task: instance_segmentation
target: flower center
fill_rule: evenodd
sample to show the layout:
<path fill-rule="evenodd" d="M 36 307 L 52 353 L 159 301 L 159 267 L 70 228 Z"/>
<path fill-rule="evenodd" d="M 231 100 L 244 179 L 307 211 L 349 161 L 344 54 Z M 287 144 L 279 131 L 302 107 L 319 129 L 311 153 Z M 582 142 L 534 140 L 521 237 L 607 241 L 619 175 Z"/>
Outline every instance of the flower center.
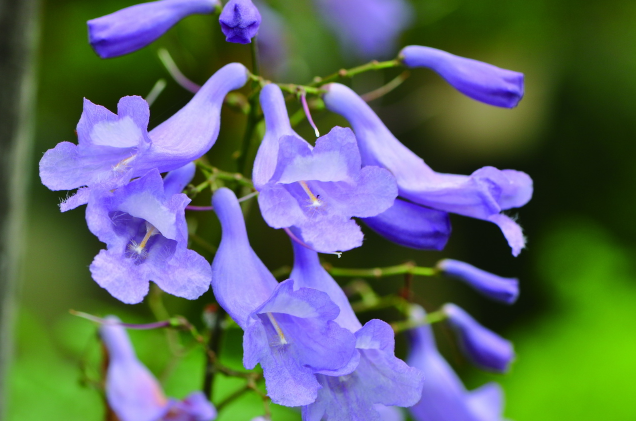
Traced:
<path fill-rule="evenodd" d="M 113 167 L 113 171 L 117 173 L 122 172 L 123 172 L 129 168 L 129 164 L 136 156 L 137 155 L 133 155 L 121 161 L 114 166 Z"/>
<path fill-rule="evenodd" d="M 279 325 L 271 312 L 266 312 L 268 318 L 275 330 L 280 339 L 281 344 L 284 345 L 288 344 L 288 342 L 280 326 Z"/>
<path fill-rule="evenodd" d="M 158 234 L 158 230 L 154 226 L 147 222 L 146 223 L 146 233 L 141 242 L 137 243 L 136 241 L 132 240 L 128 246 L 128 250 L 133 253 L 134 257 L 147 258 L 148 253 L 145 249 L 149 239 L 154 235 Z"/>
<path fill-rule="evenodd" d="M 309 196 L 310 200 L 310 207 L 317 208 L 323 205 L 323 201 L 320 200 L 319 195 L 317 196 L 313 194 L 306 182 L 301 180 L 299 183 L 307 195 Z"/>

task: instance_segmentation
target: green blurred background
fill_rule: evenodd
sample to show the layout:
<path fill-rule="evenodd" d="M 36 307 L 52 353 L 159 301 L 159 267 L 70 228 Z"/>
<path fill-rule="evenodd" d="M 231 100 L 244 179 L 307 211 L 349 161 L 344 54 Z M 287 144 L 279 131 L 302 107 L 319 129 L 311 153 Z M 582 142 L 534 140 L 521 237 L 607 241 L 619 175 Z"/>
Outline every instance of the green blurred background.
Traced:
<path fill-rule="evenodd" d="M 496 109 L 464 98 L 431 72 L 416 69 L 400 88 L 372 104 L 394 134 L 437 171 L 468 174 L 485 165 L 524 170 L 534 178 L 536 192 L 531 202 L 517 212 L 528 239 L 528 248 L 514 259 L 496 225 L 452 215 L 454 233 L 444 252 L 422 252 L 396 247 L 368 231 L 365 245 L 330 263 L 351 267 L 394 265 L 409 260 L 428 266 L 445 257 L 463 260 L 500 275 L 520 277 L 522 298 L 512 308 L 488 302 L 457 282 L 441 279 L 416 278 L 416 299 L 431 311 L 449 300 L 466 308 L 482 323 L 514 341 L 519 358 L 507 376 L 480 373 L 458 356 L 450 339 L 438 326 L 440 346 L 471 389 L 491 379 L 502 383 L 506 393 L 506 417 L 515 420 L 636 420 L 633 380 L 636 376 L 636 270 L 634 263 L 636 155 L 636 2 L 629 0 L 533 0 L 414 0 L 415 20 L 399 42 L 432 46 L 526 74 L 526 97 L 515 110 Z M 96 390 L 79 385 L 81 359 L 94 363 L 99 354 L 94 324 L 69 315 L 70 308 L 100 315 L 116 313 L 123 319 L 142 322 L 154 320 L 146 304 L 125 307 L 92 281 L 87 267 L 102 245 L 87 231 L 82 208 L 61 215 L 56 207 L 66 192 L 50 192 L 38 182 L 37 165 L 42 153 L 62 140 L 74 141 L 83 96 L 114 111 L 120 96 L 147 94 L 158 79 L 167 78 L 168 85 L 151 109 L 151 128 L 167 118 L 192 97 L 170 79 L 156 56 L 159 46 L 168 49 L 184 73 L 200 84 L 223 64 L 236 60 L 250 66 L 249 46 L 225 43 L 215 17 L 189 16 L 150 47 L 119 59 L 100 60 L 88 46 L 85 21 L 136 3 L 131 0 L 51 0 L 43 2 L 38 72 L 37 137 L 31 167 L 30 205 L 15 359 L 10 378 L 9 420 L 103 420 L 102 400 Z M 291 56 L 283 81 L 303 82 L 361 62 L 339 52 L 336 40 L 317 18 L 310 0 L 272 0 L 267 2 L 281 13 L 287 28 L 287 43 Z M 256 211 L 251 213 L 248 227 L 254 248 L 271 270 L 291 263 L 291 249 L 284 233 L 269 229 Z M 220 138 L 208 156 L 213 164 L 233 172 L 232 154 L 239 146 L 246 117 L 225 107 Z M 199 352 L 191 352 L 164 382 L 168 394 L 180 397 L 201 385 L 203 360 Z M 161 373 L 170 358 L 162 332 L 131 332 L 141 359 L 156 373 Z M 194 303 L 169 297 L 168 308 L 199 323 L 203 307 L 214 300 L 210 292 Z M 232 405 L 222 420 L 247 420 L 263 411 L 258 398 L 247 397 Z M 398 74 L 399 70 L 360 75 L 351 84 L 361 94 L 375 89 Z M 190 216 L 198 234 L 215 244 L 221 235 L 213 213 Z M 240 366 L 240 332 L 232 331 L 223 346 L 228 364 Z M 403 285 L 400 277 L 369 282 L 381 293 L 394 293 Z M 327 113 L 313 115 L 322 132 L 345 121 Z M 216 396 L 226 396 L 238 383 L 220 378 Z M 293 411 L 275 408 L 274 421 L 300 418 Z M 313 134 L 305 122 L 297 130 L 309 140 Z M 398 336 L 398 352 L 404 355 L 404 339 Z M 201 195 L 194 203 L 205 205 L 210 196 Z M 210 253 L 194 245 L 207 259 Z"/>

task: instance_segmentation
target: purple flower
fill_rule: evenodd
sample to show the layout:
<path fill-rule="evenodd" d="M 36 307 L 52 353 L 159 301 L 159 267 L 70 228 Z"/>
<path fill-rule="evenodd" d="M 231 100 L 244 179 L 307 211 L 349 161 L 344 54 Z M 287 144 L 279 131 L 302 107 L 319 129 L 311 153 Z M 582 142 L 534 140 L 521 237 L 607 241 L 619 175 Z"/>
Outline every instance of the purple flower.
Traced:
<path fill-rule="evenodd" d="M 116 190 L 93 189 L 86 212 L 86 218 L 90 231 L 107 245 L 107 250 L 101 250 L 90 266 L 93 279 L 116 298 L 125 303 L 132 304 L 141 302 L 148 291 L 151 280 L 167 293 L 189 299 L 196 299 L 209 288 L 211 275 L 209 264 L 203 257 L 187 248 L 188 235 L 184 209 L 190 201 L 186 195 L 178 193 L 193 175 L 192 167 L 188 166 L 169 175 L 164 182 L 156 169 Z"/>
<path fill-rule="evenodd" d="M 252 179 L 257 190 L 261 190 L 270 180 L 274 174 L 277 165 L 280 139 L 285 136 L 294 136 L 301 140 L 303 139 L 292 129 L 288 115 L 283 94 L 280 88 L 274 84 L 267 84 L 262 90 L 259 97 L 265 120 L 266 128 L 265 134 L 259 147 L 255 160 L 252 175 Z"/>
<path fill-rule="evenodd" d="M 260 96 L 266 121 L 266 134 L 257 155 L 253 173 L 256 188 L 261 192 L 258 199 L 262 215 L 267 223 L 274 228 L 292 228 L 309 245 L 319 252 L 346 251 L 361 245 L 363 234 L 352 217 L 370 217 L 380 214 L 391 206 L 397 194 L 394 179 L 388 171 L 377 167 L 361 167 L 360 155 L 351 129 L 336 127 L 328 134 L 318 139 L 315 148 L 294 133 L 289 123 L 282 94 L 276 85 L 267 85 Z"/>
<path fill-rule="evenodd" d="M 437 268 L 445 275 L 461 280 L 488 298 L 508 304 L 513 304 L 517 299 L 519 294 L 518 279 L 514 278 L 504 278 L 479 269 L 467 263 L 450 259 L 444 259 L 437 264 Z"/>
<path fill-rule="evenodd" d="M 289 406 L 300 406 L 315 402 L 320 386 L 316 378 L 317 373 L 333 374 L 337 376 L 349 374 L 357 366 L 357 356 L 354 336 L 332 320 L 338 318 L 339 310 L 326 293 L 310 288 L 299 288 L 291 279 L 278 284 L 274 278 L 250 247 L 240 206 L 234 194 L 225 187 L 216 191 L 213 197 L 213 205 L 222 225 L 222 239 L 212 266 L 212 286 L 218 302 L 241 327 L 244 331 L 244 366 L 250 370 L 260 363 L 263 369 L 268 394 L 274 403 Z"/>
<path fill-rule="evenodd" d="M 417 204 L 446 212 L 450 212 L 493 222 L 499 226 L 512 249 L 513 255 L 517 256 L 525 245 L 525 239 L 519 226 L 509 217 L 500 212 L 525 205 L 532 197 L 532 181 L 528 175 L 522 172 L 511 170 L 499 170 L 493 167 L 483 167 L 469 176 L 439 173 L 435 172 L 420 158 L 398 141 L 366 103 L 355 92 L 343 85 L 334 83 L 326 86 L 328 91 L 323 98 L 328 109 L 345 117 L 351 124 L 356 134 L 363 165 L 372 165 L 388 168 L 397 180 L 399 196 Z"/>
<path fill-rule="evenodd" d="M 453 304 L 447 304 L 442 308 L 448 317 L 448 320 L 456 334 L 461 348 L 464 354 L 477 366 L 485 370 L 493 371 L 502 373 L 508 371 L 510 363 L 514 360 L 515 354 L 511 343 L 498 335 L 482 326 L 461 308 Z"/>
<path fill-rule="evenodd" d="M 218 0 L 161 0 L 132 6 L 108 15 L 88 21 L 89 42 L 97 54 L 102 58 L 112 58 L 133 52 L 144 47 L 157 39 L 184 17 L 194 14 L 211 14 L 219 4 Z"/>
<path fill-rule="evenodd" d="M 110 315 L 100 329 L 100 335 L 108 352 L 108 365 L 106 381 L 106 396 L 110 407 L 121 421 L 210 421 L 216 418 L 216 410 L 200 391 L 194 392 L 181 401 L 166 397 L 157 381 L 147 368 L 138 360 L 128 337 L 118 318 Z"/>
<path fill-rule="evenodd" d="M 502 421 L 503 400 L 502 391 L 498 384 L 494 383 L 487 384 L 473 391 L 467 391 L 461 381 L 447 362 L 437 350 L 432 330 L 430 325 L 424 325 L 411 330 L 409 334 L 410 343 L 409 364 L 420 369 L 425 373 L 424 384 L 420 401 L 408 410 L 416 421 Z M 422 308 L 414 305 L 411 310 L 411 318 L 417 322 L 424 322 L 426 314 Z"/>
<path fill-rule="evenodd" d="M 246 44 L 251 43 L 251 39 L 257 34 L 261 21 L 261 16 L 258 10 L 251 0 L 230 0 L 224 7 L 219 19 L 222 31 L 226 37 L 226 41 L 234 43 Z"/>
<path fill-rule="evenodd" d="M 356 346 L 360 359 L 358 366 L 351 374 L 340 376 L 320 374 L 316 376 L 322 387 L 315 402 L 303 408 L 303 421 L 319 421 L 323 419 L 331 421 L 380 420 L 380 413 L 384 416 L 397 414 L 378 406 L 412 406 L 419 400 L 423 381 L 423 373 L 409 366 L 394 356 L 394 334 L 390 326 L 381 320 L 372 320 L 362 326 L 352 309 L 343 291 L 320 264 L 317 253 L 293 242 L 295 259 L 291 277 L 296 281 L 297 286 L 311 288 L 326 292 L 334 303 L 340 308 L 340 313 L 335 321 L 341 326 L 354 333 L 356 337 Z"/>
<path fill-rule="evenodd" d="M 524 95 L 524 74 L 500 68 L 489 64 L 451 54 L 441 50 L 422 46 L 407 46 L 400 53 L 401 60 L 408 67 L 426 67 L 435 71 L 456 89 L 465 95 L 478 101 L 498 107 L 515 108 Z"/>
<path fill-rule="evenodd" d="M 78 143 L 62 142 L 46 152 L 40 163 L 40 176 L 43 184 L 52 190 L 69 190 L 85 186 L 92 187 L 98 185 L 110 189 L 125 185 L 131 178 L 142 176 L 155 167 L 161 172 L 170 171 L 181 167 L 205 154 L 214 145 L 219 133 L 221 107 L 225 96 L 230 91 L 241 87 L 247 82 L 247 71 L 242 64 L 233 63 L 225 66 L 215 73 L 197 93 L 188 104 L 170 118 L 148 133 L 149 108 L 145 100 L 137 96 L 124 97 L 119 102 L 117 115 L 102 107 L 85 100 L 83 113 L 77 127 Z M 63 212 L 86 203 L 89 195 L 89 189 L 80 189 L 77 194 L 62 205 Z"/>
<path fill-rule="evenodd" d="M 401 0 L 315 0 L 322 15 L 323 19 L 337 36 L 347 53 L 353 53 L 361 58 L 367 59 L 384 57 L 393 53 L 397 39 L 410 22 L 413 11 L 408 2 Z"/>
<path fill-rule="evenodd" d="M 432 209 L 399 199 L 396 199 L 389 209 L 375 217 L 363 218 L 363 222 L 378 234 L 397 244 L 407 247 L 424 250 L 442 250 L 445 246 L 451 233 L 451 226 L 449 216 L 447 212 Z"/>

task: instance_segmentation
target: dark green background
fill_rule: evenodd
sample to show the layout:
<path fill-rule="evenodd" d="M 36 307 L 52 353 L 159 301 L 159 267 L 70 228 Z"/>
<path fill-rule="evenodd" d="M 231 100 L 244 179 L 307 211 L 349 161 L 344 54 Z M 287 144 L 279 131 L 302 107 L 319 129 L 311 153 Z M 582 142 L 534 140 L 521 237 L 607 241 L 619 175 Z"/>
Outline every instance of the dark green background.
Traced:
<path fill-rule="evenodd" d="M 364 246 L 331 263 L 353 267 L 391 265 L 410 260 L 429 266 L 444 256 L 463 260 L 500 275 L 520 277 L 522 297 L 515 306 L 507 307 L 487 301 L 456 281 L 416 278 L 416 298 L 430 310 L 450 301 L 460 304 L 483 323 L 514 341 L 519 356 L 510 374 L 503 376 L 486 375 L 470 367 L 455 351 L 452 341 L 438 328 L 440 346 L 471 388 L 491 379 L 502 383 L 506 391 L 506 417 L 520 421 L 636 419 L 633 380 L 636 374 L 635 306 L 636 276 L 634 261 L 636 158 L 636 3 L 628 0 L 593 1 L 589 0 L 418 0 L 412 2 L 417 17 L 399 43 L 427 45 L 526 73 L 526 96 L 517 110 L 496 109 L 464 98 L 431 72 L 417 68 L 405 84 L 373 105 L 394 134 L 437 171 L 468 174 L 485 164 L 527 171 L 535 181 L 535 195 L 529 204 L 516 212 L 528 238 L 528 248 L 514 259 L 496 225 L 453 215 L 453 236 L 444 252 L 421 252 L 400 248 L 368 232 Z M 82 110 L 82 96 L 115 111 L 120 96 L 146 95 L 159 78 L 168 78 L 168 86 L 151 109 L 151 127 L 159 124 L 186 103 L 191 95 L 171 81 L 156 56 L 157 47 L 167 47 L 184 73 L 200 84 L 223 64 L 236 60 L 250 66 L 249 47 L 225 43 L 214 16 L 193 16 L 181 22 L 155 44 L 126 57 L 102 61 L 88 47 L 85 21 L 131 5 L 132 1 L 49 0 L 42 9 L 36 144 L 31 166 L 32 187 L 16 353 L 10 381 L 10 420 L 103 420 L 99 393 L 79 386 L 79 361 L 84 353 L 94 360 L 98 353 L 92 323 L 69 316 L 70 308 L 97 314 L 118 313 L 123 320 L 152 321 L 147 305 L 123 306 L 92 281 L 87 267 L 102 245 L 87 231 L 81 208 L 61 215 L 56 206 L 66 192 L 50 192 L 38 182 L 37 165 L 42 153 L 62 140 L 75 141 L 74 129 Z M 339 53 L 336 41 L 319 21 L 309 0 L 271 0 L 288 24 L 287 40 L 292 56 L 286 81 L 303 82 L 361 62 Z M 271 270 L 291 263 L 291 249 L 284 234 L 267 228 L 255 208 L 248 223 L 253 246 Z M 233 172 L 232 153 L 239 148 L 245 116 L 224 107 L 220 138 L 208 156 L 213 163 Z M 167 392 L 180 398 L 201 384 L 203 357 L 192 352 L 166 381 Z M 132 332 L 140 357 L 158 374 L 169 359 L 162 332 Z M 201 309 L 214 298 L 210 292 L 196 302 L 168 298 L 169 309 L 199 323 Z M 357 76 L 352 85 L 360 94 L 377 88 L 400 72 L 395 70 Z M 247 420 L 261 412 L 259 400 L 248 397 L 221 419 Z M 215 244 L 220 234 L 214 213 L 195 215 L 199 234 Z M 240 333 L 229 333 L 225 351 L 230 364 L 240 364 Z M 400 278 L 370 281 L 381 293 L 393 293 L 403 285 Z M 326 113 L 313 116 L 323 132 L 344 121 Z M 232 391 L 235 381 L 218 384 L 219 397 Z M 299 418 L 292 411 L 280 410 L 274 421 Z M 298 132 L 312 140 L 312 130 L 303 122 Z M 404 355 L 404 339 L 398 336 L 398 352 Z M 207 204 L 204 194 L 195 203 Z"/>

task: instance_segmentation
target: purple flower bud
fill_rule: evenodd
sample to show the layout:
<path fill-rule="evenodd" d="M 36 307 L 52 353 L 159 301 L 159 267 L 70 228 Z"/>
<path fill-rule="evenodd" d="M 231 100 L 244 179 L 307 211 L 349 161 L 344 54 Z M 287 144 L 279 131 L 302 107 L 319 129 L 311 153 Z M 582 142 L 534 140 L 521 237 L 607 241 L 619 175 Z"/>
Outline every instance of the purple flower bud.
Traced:
<path fill-rule="evenodd" d="M 455 278 L 464 282 L 488 298 L 508 304 L 513 304 L 517 299 L 519 294 L 518 279 L 514 278 L 504 278 L 479 269 L 467 263 L 451 259 L 444 259 L 436 265 L 445 275 Z"/>
<path fill-rule="evenodd" d="M 514 360 L 515 356 L 512 344 L 510 342 L 482 326 L 461 308 L 453 304 L 446 304 L 443 308 L 444 313 L 448 316 L 448 320 L 456 334 L 461 348 L 465 356 L 477 366 L 485 370 L 493 371 L 502 373 L 508 371 L 510 363 Z"/>
<path fill-rule="evenodd" d="M 421 46 L 406 46 L 400 53 L 401 60 L 408 67 L 426 67 L 435 71 L 456 89 L 465 95 L 478 101 L 495 106 L 509 108 L 515 108 L 524 95 L 524 74 L 500 68 L 486 63 L 458 56 L 433 48 Z"/>
<path fill-rule="evenodd" d="M 88 21 L 89 42 L 98 55 L 102 58 L 112 58 L 133 52 L 144 47 L 157 39 L 184 17 L 194 14 L 208 14 L 213 12 L 218 4 L 218 0 L 162 0 L 132 6 L 108 15 Z"/>
<path fill-rule="evenodd" d="M 522 206 L 529 201 L 532 195 L 532 181 L 528 175 L 520 171 L 502 170 L 492 167 L 481 168 L 469 176 L 435 172 L 420 158 L 398 141 L 363 99 L 349 88 L 341 84 L 333 83 L 326 86 L 327 92 L 323 98 L 328 109 L 345 117 L 353 127 L 360 151 L 363 166 L 378 166 L 388 169 L 395 176 L 399 192 L 399 196 L 416 204 L 446 212 L 450 212 L 490 221 L 498 225 L 504 234 L 516 257 L 526 244 L 520 227 L 509 217 L 501 213 L 505 210 Z"/>
<path fill-rule="evenodd" d="M 408 363 L 414 367 L 421 369 L 425 374 L 423 387 L 420 402 L 408 409 L 415 421 L 502 421 L 503 400 L 501 387 L 495 383 L 489 383 L 476 390 L 467 391 L 459 378 L 437 349 L 431 326 L 425 324 L 409 331 L 410 350 L 408 359 Z M 416 322 L 424 322 L 426 315 L 423 308 L 413 305 L 411 309 L 410 319 Z"/>
<path fill-rule="evenodd" d="M 191 394 L 182 401 L 167 398 L 157 381 L 147 368 L 138 360 L 128 337 L 118 318 L 110 315 L 100 329 L 100 335 L 108 352 L 109 360 L 106 378 L 106 396 L 110 407 L 121 421 L 211 421 L 216 418 L 216 411 L 201 392 L 195 392 Z"/>
<path fill-rule="evenodd" d="M 393 242 L 403 246 L 423 250 L 442 250 L 445 246 L 451 233 L 451 225 L 448 213 L 432 209 L 399 199 L 396 199 L 392 207 L 377 216 L 369 218 L 362 218 L 363 222 L 378 234 Z"/>
<path fill-rule="evenodd" d="M 324 20 L 338 37 L 345 51 L 365 59 L 378 58 L 393 54 L 397 39 L 410 22 L 413 11 L 409 3 L 403 0 L 315 0 Z"/>
<path fill-rule="evenodd" d="M 116 190 L 92 189 L 86 213 L 87 224 L 92 233 L 107 245 L 107 250 L 100 251 L 90 266 L 93 279 L 120 301 L 130 304 L 141 302 L 148 291 L 150 281 L 154 282 L 167 293 L 189 299 L 196 299 L 209 288 L 211 273 L 208 262 L 194 251 L 187 249 L 188 236 L 184 210 L 190 200 L 185 194 L 166 194 L 163 180 L 156 169 Z M 187 167 L 167 177 L 168 191 L 173 191 L 189 181 L 185 178 L 193 173 Z"/>
<path fill-rule="evenodd" d="M 261 16 L 258 10 L 251 0 L 230 0 L 224 7 L 219 19 L 222 30 L 226 37 L 226 41 L 235 43 L 246 44 L 251 43 L 251 39 L 257 34 L 261 21 Z"/>

